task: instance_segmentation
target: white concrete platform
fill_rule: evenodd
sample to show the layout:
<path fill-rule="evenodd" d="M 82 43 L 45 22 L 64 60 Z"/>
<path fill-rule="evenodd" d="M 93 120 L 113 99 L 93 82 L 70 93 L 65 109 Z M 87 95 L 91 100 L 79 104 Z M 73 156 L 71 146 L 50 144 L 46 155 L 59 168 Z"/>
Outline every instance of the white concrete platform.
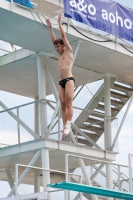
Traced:
<path fill-rule="evenodd" d="M 42 148 L 44 147 L 48 148 L 50 152 L 51 164 L 51 168 L 56 169 L 64 169 L 64 164 L 65 160 L 62 159 L 65 158 L 66 153 L 79 155 L 81 156 L 107 160 L 114 161 L 116 157 L 116 153 L 114 152 L 107 151 L 100 149 L 88 147 L 87 146 L 70 143 L 67 143 L 62 141 L 58 141 L 51 139 L 39 139 L 41 140 L 36 140 L 20 144 L 21 145 L 16 145 L 5 147 L 0 149 L 0 157 L 3 161 L 4 162 L 0 163 L 0 168 L 13 167 L 15 162 L 16 163 L 22 164 L 27 164 L 34 155 L 37 150 Z M 60 162 L 60 166 L 59 167 L 59 162 L 56 162 L 58 158 Z M 55 166 L 58 165 L 58 168 Z M 38 161 L 38 165 L 39 167 L 39 163 Z"/>
<path fill-rule="evenodd" d="M 65 170 L 65 154 L 72 154 L 82 156 L 89 158 L 95 158 L 99 160 L 110 161 L 115 161 L 116 157 L 116 153 L 99 149 L 91 148 L 84 146 L 76 145 L 71 143 L 61 142 L 50 139 L 44 140 L 46 139 L 39 139 L 41 140 L 37 140 L 25 143 L 19 145 L 15 145 L 7 147 L 0 149 L 0 158 L 3 162 L 0 162 L 0 174 L 1 180 L 7 180 L 6 175 L 4 169 L 6 168 L 10 170 L 11 170 L 12 176 L 15 177 L 14 175 L 15 169 L 15 164 L 17 164 L 28 165 L 31 160 L 35 154 L 37 150 L 38 150 L 44 147 L 49 149 L 50 153 L 50 169 L 59 170 Z M 69 164 L 69 168 L 72 169 L 79 167 L 78 161 L 73 159 L 71 159 Z M 42 168 L 41 167 L 41 157 L 39 157 L 34 166 Z M 88 161 L 85 161 L 85 164 L 89 166 L 90 165 L 98 163 L 99 162 L 90 161 L 86 160 Z M 22 172 L 25 169 L 23 168 Z"/>

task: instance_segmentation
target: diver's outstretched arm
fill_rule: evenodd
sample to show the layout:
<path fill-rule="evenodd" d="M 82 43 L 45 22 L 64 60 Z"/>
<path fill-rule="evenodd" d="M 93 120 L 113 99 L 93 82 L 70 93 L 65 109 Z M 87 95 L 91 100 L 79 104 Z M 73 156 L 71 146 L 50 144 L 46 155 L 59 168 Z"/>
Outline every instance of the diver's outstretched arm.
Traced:
<path fill-rule="evenodd" d="M 72 52 L 73 50 L 68 40 L 67 39 L 66 35 L 61 22 L 61 15 L 58 16 L 58 21 L 60 30 L 61 36 L 65 45 L 66 49 Z"/>
<path fill-rule="evenodd" d="M 46 19 L 46 22 L 49 28 L 50 32 L 51 39 L 53 43 L 54 43 L 54 42 L 56 39 L 56 37 L 54 33 L 50 19 L 48 19 L 50 18 Z"/>

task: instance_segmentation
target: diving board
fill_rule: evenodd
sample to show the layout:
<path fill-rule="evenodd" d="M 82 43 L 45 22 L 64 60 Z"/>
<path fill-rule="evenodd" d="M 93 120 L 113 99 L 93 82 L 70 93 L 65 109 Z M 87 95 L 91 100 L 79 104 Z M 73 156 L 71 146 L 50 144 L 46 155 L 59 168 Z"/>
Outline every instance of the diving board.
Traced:
<path fill-rule="evenodd" d="M 102 188 L 92 186 L 88 185 L 79 184 L 68 182 L 58 182 L 60 183 L 51 184 L 47 185 L 48 187 L 57 188 L 61 189 L 74 191 L 86 193 L 98 195 L 102 196 L 111 197 L 119 199 L 126 199 L 130 200 L 131 199 L 133 200 L 133 193 L 129 193 L 120 191 L 113 190 Z"/>

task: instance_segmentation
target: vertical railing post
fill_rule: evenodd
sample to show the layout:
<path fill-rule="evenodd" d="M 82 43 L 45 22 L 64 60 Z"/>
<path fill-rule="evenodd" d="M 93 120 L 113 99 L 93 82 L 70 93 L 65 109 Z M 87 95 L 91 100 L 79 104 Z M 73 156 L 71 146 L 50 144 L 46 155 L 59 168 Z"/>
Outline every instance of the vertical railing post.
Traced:
<path fill-rule="evenodd" d="M 132 165 L 131 158 L 131 154 L 128 154 L 128 158 L 129 170 L 129 192 L 133 193 L 132 192 Z"/>
<path fill-rule="evenodd" d="M 15 200 L 18 200 L 18 164 L 16 164 L 15 169 L 16 169 L 15 172 L 16 170 L 15 177 Z"/>
<path fill-rule="evenodd" d="M 68 167 L 68 162 L 69 154 L 66 154 L 65 157 L 65 164 L 66 176 L 66 181 L 67 183 L 69 178 L 68 177 L 69 170 Z"/>
<path fill-rule="evenodd" d="M 68 190 L 68 200 L 70 200 L 70 192 L 72 191 Z M 68 175 L 68 182 L 70 182 L 71 178 L 69 172 Z"/>
<path fill-rule="evenodd" d="M 65 163 L 66 177 L 66 182 L 70 181 L 69 180 L 69 173 L 68 162 L 69 154 L 66 154 L 65 157 Z M 65 194 L 65 200 L 68 200 L 68 191 L 66 189 Z"/>
<path fill-rule="evenodd" d="M 17 106 L 17 123 L 18 135 L 18 144 L 20 144 L 20 130 L 19 117 L 19 108 Z"/>
<path fill-rule="evenodd" d="M 39 123 L 39 102 L 35 102 L 37 103 L 34 103 L 34 130 L 36 134 L 40 137 Z M 35 97 L 35 100 L 38 100 L 38 97 Z"/>
<path fill-rule="evenodd" d="M 120 186 L 121 180 L 121 174 L 120 169 L 120 165 L 118 165 L 118 189 L 121 190 Z"/>
<path fill-rule="evenodd" d="M 58 114 L 58 140 L 59 142 L 61 138 L 60 137 L 60 115 L 61 117 L 60 111 L 60 107 L 59 105 Z"/>
<path fill-rule="evenodd" d="M 80 184 L 82 184 L 82 174 L 80 177 Z M 82 192 L 80 192 L 80 200 L 82 200 Z"/>
<path fill-rule="evenodd" d="M 110 92 L 111 78 L 107 73 L 104 78 L 104 93 L 105 113 L 104 126 L 105 142 L 105 150 L 109 150 L 109 151 L 111 150 L 112 142 L 111 124 L 111 96 Z M 106 164 L 106 187 L 110 189 L 114 188 L 113 187 L 112 170 L 112 165 L 110 164 Z M 107 198 L 108 200 L 112 200 L 112 198 L 108 197 Z"/>

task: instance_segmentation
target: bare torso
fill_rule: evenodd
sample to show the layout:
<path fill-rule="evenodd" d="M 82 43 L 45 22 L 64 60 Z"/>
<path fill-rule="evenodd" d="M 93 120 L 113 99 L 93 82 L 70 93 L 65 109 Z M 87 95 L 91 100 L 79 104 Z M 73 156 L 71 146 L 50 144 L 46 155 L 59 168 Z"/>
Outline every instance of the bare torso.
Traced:
<path fill-rule="evenodd" d="M 64 50 L 64 51 L 60 56 L 59 54 L 58 66 L 59 76 L 60 80 L 64 79 L 68 77 L 72 77 L 73 76 L 72 73 L 71 69 L 72 69 L 73 53 L 68 50 Z"/>

